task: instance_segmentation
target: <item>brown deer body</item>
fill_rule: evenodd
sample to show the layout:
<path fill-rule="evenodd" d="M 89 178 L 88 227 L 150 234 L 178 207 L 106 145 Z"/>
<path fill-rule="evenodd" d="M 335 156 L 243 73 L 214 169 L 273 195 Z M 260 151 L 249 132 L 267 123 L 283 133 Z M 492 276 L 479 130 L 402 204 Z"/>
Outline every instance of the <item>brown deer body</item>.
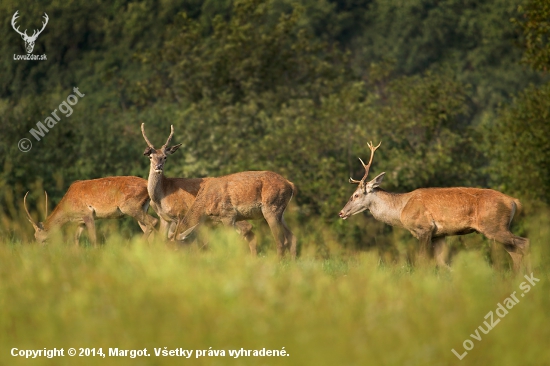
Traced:
<path fill-rule="evenodd" d="M 404 227 L 421 242 L 421 254 L 425 255 L 432 248 L 438 265 L 446 266 L 444 255 L 445 236 L 460 235 L 476 232 L 484 234 L 487 238 L 502 243 L 512 259 L 514 270 L 518 270 L 524 255 L 529 252 L 529 240 L 512 234 L 508 228 L 517 210 L 521 208 L 519 200 L 491 189 L 466 188 L 462 187 L 446 188 L 425 188 L 402 194 L 390 193 L 379 188 L 385 173 L 380 174 L 368 183 L 366 180 L 376 148 L 369 144 L 371 151 L 371 158 L 369 164 L 363 164 L 366 171 L 362 181 L 349 180 L 360 185 L 338 216 L 344 219 L 368 209 L 376 219 L 393 226 Z"/>
<path fill-rule="evenodd" d="M 150 161 L 150 169 L 148 178 L 147 187 L 151 201 L 151 205 L 161 219 L 161 232 L 164 238 L 173 238 L 176 227 L 178 223 L 185 215 L 194 202 L 197 195 L 202 186 L 211 178 L 168 178 L 162 173 L 167 156 L 173 154 L 182 145 L 180 144 L 168 147 L 174 133 L 173 126 L 171 126 L 171 133 L 166 142 L 160 149 L 155 149 L 146 136 L 144 129 L 144 124 L 141 125 L 142 134 L 148 146 L 143 154 L 149 157 Z M 236 226 L 241 235 L 247 240 L 252 254 L 256 255 L 256 241 L 253 233 L 251 224 L 243 221 L 238 223 Z"/>
<path fill-rule="evenodd" d="M 27 209 L 26 203 L 27 192 L 24 199 L 24 207 L 28 217 L 35 230 L 35 238 L 40 244 L 46 241 L 51 231 L 59 228 L 68 222 L 77 222 L 79 226 L 75 235 L 75 243 L 78 244 L 82 231 L 86 226 L 92 244 L 96 245 L 95 219 L 110 219 L 119 218 L 125 215 L 135 218 L 146 236 L 152 232 L 158 220 L 147 214 L 150 200 L 147 190 L 147 180 L 138 177 L 127 176 L 109 177 L 90 180 L 78 181 L 72 183 L 68 190 L 54 210 L 43 223 L 35 223 Z M 47 214 L 47 194 L 46 196 L 46 216 Z"/>
<path fill-rule="evenodd" d="M 278 174 L 268 171 L 247 171 L 220 177 L 208 179 L 201 188 L 192 206 L 182 221 L 176 236 L 179 240 L 184 240 L 201 222 L 207 218 L 216 222 L 220 222 L 227 226 L 235 226 L 240 220 L 251 220 L 264 218 L 267 222 L 277 243 L 277 251 L 279 256 L 283 256 L 285 248 L 289 248 L 292 258 L 296 258 L 296 239 L 288 227 L 284 220 L 283 214 L 289 202 L 295 193 L 295 185 Z M 178 236 L 179 231 L 183 233 Z"/>

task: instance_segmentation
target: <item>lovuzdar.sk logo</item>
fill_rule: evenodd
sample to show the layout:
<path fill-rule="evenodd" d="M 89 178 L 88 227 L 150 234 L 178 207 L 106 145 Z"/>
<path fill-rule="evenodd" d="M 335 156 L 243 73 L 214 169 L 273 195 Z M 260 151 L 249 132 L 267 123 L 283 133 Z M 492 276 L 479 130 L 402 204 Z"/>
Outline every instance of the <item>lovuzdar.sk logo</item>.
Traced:
<path fill-rule="evenodd" d="M 48 15 L 44 12 L 44 20 L 42 28 L 39 30 L 34 30 L 32 35 L 30 37 L 27 33 L 27 29 L 23 32 L 19 31 L 19 26 L 16 27 L 16 20 L 19 16 L 17 10 L 12 17 L 11 24 L 13 28 L 17 33 L 21 35 L 25 45 L 26 55 L 18 55 L 14 54 L 14 60 L 46 60 L 46 55 L 36 55 L 32 54 L 35 44 L 37 38 L 43 31 L 48 23 Z"/>

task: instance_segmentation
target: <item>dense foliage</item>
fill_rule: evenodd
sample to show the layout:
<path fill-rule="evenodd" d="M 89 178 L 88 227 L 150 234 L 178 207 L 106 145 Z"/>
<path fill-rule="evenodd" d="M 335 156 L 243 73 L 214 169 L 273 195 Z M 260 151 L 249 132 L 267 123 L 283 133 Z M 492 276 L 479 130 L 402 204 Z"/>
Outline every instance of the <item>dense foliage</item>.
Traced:
<path fill-rule="evenodd" d="M 111 175 L 138 175 L 146 178 L 148 161 L 141 154 L 145 144 L 138 128 L 143 121 L 154 144 L 160 144 L 168 136 L 170 123 L 175 126 L 175 142 L 184 146 L 167 164 L 167 176 L 215 176 L 237 171 L 263 169 L 277 171 L 298 185 L 297 210 L 303 219 L 318 217 L 332 222 L 351 191 L 346 178 L 362 176 L 358 158 L 368 155 L 367 141 L 383 141 L 373 166 L 373 173 L 388 172 L 384 186 L 399 192 L 427 186 L 472 186 L 495 187 L 520 197 L 549 201 L 548 86 L 541 71 L 548 65 L 548 4 L 535 0 L 440 1 L 329 1 L 245 0 L 235 1 L 193 0 L 146 2 L 120 1 L 114 2 L 86 1 L 40 3 L 7 1 L 0 3 L 0 20 L 3 31 L 0 66 L 0 201 L 6 217 L 20 217 L 21 197 L 31 189 L 31 201 L 37 202 L 44 187 L 56 203 L 72 181 Z M 22 38 L 10 28 L 11 16 L 18 9 L 22 28 L 39 28 L 44 11 L 50 16 L 49 24 L 37 40 L 34 54 L 47 54 L 47 61 L 14 61 L 12 55 L 24 53 Z M 73 108 L 73 114 L 63 118 L 38 142 L 27 132 L 50 115 L 75 87 L 85 94 Z M 16 143 L 25 136 L 34 143 L 31 152 L 21 153 Z"/>

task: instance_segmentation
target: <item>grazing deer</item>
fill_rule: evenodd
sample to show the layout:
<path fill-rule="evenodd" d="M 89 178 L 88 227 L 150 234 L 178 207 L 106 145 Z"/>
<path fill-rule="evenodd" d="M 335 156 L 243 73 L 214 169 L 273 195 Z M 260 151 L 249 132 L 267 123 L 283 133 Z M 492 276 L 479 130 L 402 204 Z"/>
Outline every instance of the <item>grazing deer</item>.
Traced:
<path fill-rule="evenodd" d="M 421 255 L 426 255 L 432 245 L 435 258 L 439 266 L 446 266 L 444 252 L 445 236 L 460 235 L 476 232 L 483 233 L 487 238 L 501 242 L 513 261 L 513 267 L 515 271 L 519 270 L 523 256 L 529 253 L 529 240 L 512 234 L 508 229 L 517 210 L 521 208 L 520 201 L 495 190 L 457 187 L 453 188 L 424 188 L 401 194 L 387 192 L 379 188 L 385 173 L 381 173 L 369 182 L 366 181 L 375 151 L 380 145 L 373 147 L 372 143 L 368 143 L 371 153 L 370 161 L 367 165 L 360 159 L 365 171 L 363 178 L 359 181 L 350 178 L 350 183 L 358 184 L 359 186 L 339 214 L 342 220 L 369 208 L 374 218 L 387 224 L 405 228 L 421 242 Z"/>
<path fill-rule="evenodd" d="M 34 227 L 36 240 L 40 243 L 44 243 L 52 231 L 59 228 L 68 222 L 75 222 L 79 224 L 75 237 L 75 244 L 78 245 L 81 233 L 86 226 L 92 245 L 97 243 L 94 219 L 119 218 L 125 215 L 131 216 L 137 220 L 146 237 L 152 232 L 158 220 L 147 214 L 150 201 L 147 190 L 147 180 L 138 177 L 128 176 L 109 177 L 90 180 L 78 181 L 72 183 L 64 196 L 49 217 L 47 216 L 48 200 L 46 191 L 46 213 L 47 219 L 43 222 L 35 223 L 28 210 L 26 204 L 27 193 L 24 198 L 24 206 L 28 219 Z"/>
<path fill-rule="evenodd" d="M 168 178 L 164 176 L 163 169 L 168 155 L 172 154 L 180 148 L 181 144 L 168 147 L 174 134 L 174 129 L 171 125 L 171 132 L 165 144 L 159 149 L 155 149 L 153 145 L 146 136 L 144 129 L 144 125 L 142 122 L 141 129 L 143 137 L 148 146 L 142 155 L 148 156 L 150 160 L 150 169 L 148 178 L 147 187 L 151 201 L 151 205 L 161 219 L 160 230 L 164 238 L 173 238 L 177 224 L 189 209 L 192 205 L 200 189 L 210 178 L 196 178 L 192 179 L 184 178 Z M 252 230 L 252 226 L 249 222 L 241 221 L 236 226 L 239 232 L 248 242 L 252 255 L 256 255 L 256 240 Z"/>
<path fill-rule="evenodd" d="M 296 256 L 296 239 L 285 222 L 283 215 L 288 204 L 296 191 L 294 184 L 274 172 L 266 171 L 248 171 L 210 179 L 204 183 L 197 195 L 195 201 L 181 222 L 182 235 L 178 236 L 179 230 L 174 235 L 179 240 L 184 240 L 203 220 L 207 218 L 216 222 L 220 222 L 226 226 L 235 226 L 241 220 L 259 219 L 264 218 L 267 222 L 277 243 L 277 250 L 279 257 L 283 256 L 285 248 L 289 249 L 293 260 Z"/>

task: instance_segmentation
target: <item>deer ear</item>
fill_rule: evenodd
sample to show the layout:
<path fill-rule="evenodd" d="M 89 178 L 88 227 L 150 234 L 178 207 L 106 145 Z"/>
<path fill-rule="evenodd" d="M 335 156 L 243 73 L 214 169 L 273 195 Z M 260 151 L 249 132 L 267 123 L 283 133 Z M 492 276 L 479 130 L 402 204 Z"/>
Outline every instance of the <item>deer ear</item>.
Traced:
<path fill-rule="evenodd" d="M 166 148 L 165 151 L 166 154 L 172 154 L 179 149 L 179 146 L 180 148 L 182 144 L 178 144 L 176 145 L 175 145 L 169 148 Z"/>
<path fill-rule="evenodd" d="M 148 156 L 153 152 L 153 149 L 151 147 L 147 147 L 144 151 L 143 155 Z"/>
<path fill-rule="evenodd" d="M 383 172 L 381 173 L 369 182 L 367 183 L 366 188 L 367 193 L 371 193 L 374 189 L 380 187 L 378 186 L 382 183 L 385 173 L 386 172 Z"/>

